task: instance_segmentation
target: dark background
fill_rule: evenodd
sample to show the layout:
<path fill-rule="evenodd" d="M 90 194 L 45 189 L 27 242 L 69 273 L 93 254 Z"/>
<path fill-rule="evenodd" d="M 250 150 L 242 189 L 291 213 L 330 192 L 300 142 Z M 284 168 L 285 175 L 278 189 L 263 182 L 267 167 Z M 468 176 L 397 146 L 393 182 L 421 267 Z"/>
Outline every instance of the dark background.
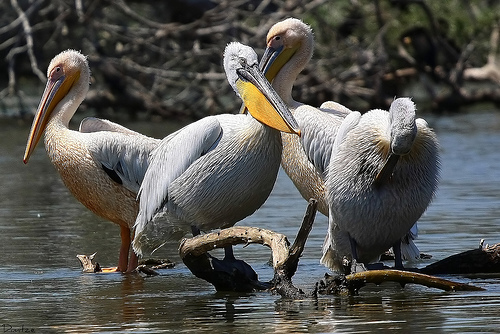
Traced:
<path fill-rule="evenodd" d="M 412 96 L 419 108 L 442 113 L 495 104 L 500 100 L 500 71 L 496 63 L 500 6 L 498 1 L 340 0 L 336 1 L 226 0 L 110 1 L 102 0 L 11 0 L 0 2 L 0 102 L 0 115 L 30 119 L 45 83 L 46 68 L 52 57 L 67 48 L 77 49 L 88 55 L 92 73 L 92 87 L 80 110 L 90 110 L 98 116 L 116 119 L 157 119 L 194 120 L 213 114 L 237 112 L 239 101 L 226 81 L 221 64 L 223 49 L 229 41 L 238 41 L 251 46 L 261 55 L 265 46 L 265 35 L 273 24 L 287 17 L 298 17 L 313 27 L 316 41 L 315 55 L 309 65 L 298 78 L 294 90 L 294 99 L 316 106 L 327 100 L 334 100 L 361 112 L 374 108 L 387 108 L 395 96 Z"/>

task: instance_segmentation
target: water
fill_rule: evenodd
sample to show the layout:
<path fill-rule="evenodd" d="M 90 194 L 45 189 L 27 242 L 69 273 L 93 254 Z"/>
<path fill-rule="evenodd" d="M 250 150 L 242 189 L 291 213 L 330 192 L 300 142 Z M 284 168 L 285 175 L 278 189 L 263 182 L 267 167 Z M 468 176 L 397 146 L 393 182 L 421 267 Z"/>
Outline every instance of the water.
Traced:
<path fill-rule="evenodd" d="M 445 277 L 487 288 L 480 292 L 447 292 L 414 285 L 403 288 L 396 284 L 369 285 L 361 289 L 358 296 L 346 297 L 322 296 L 317 300 L 288 300 L 267 292 L 244 294 L 216 293 L 211 285 L 193 276 L 179 259 L 175 244 L 162 249 L 157 255 L 178 262 L 174 269 L 161 271 L 161 275 L 156 277 L 114 274 L 82 274 L 76 254 L 90 254 L 97 251 L 97 258 L 101 265 L 115 265 L 118 257 L 119 227 L 94 216 L 69 194 L 50 163 L 42 146 L 38 147 L 27 166 L 21 162 L 29 126 L 3 120 L 0 125 L 0 311 L 0 332 L 104 333 L 219 332 L 267 332 L 286 333 L 295 332 L 342 333 L 383 331 L 402 332 L 498 332 L 500 325 L 500 277 L 470 278 L 461 276 Z M 483 237 L 490 245 L 500 241 L 500 114 L 491 112 L 427 119 L 437 132 L 441 144 L 442 162 L 442 178 L 436 199 L 419 222 L 419 238 L 416 243 L 423 252 L 432 254 L 434 258 L 414 264 L 419 267 L 459 252 L 477 247 Z M 280 173 L 275 189 L 266 204 L 255 214 L 238 224 L 268 228 L 286 235 L 293 240 L 307 206 L 284 173 Z M 294 284 L 309 292 L 327 270 L 318 264 L 328 219 L 318 214 L 294 280 Z M 270 254 L 268 249 L 259 245 L 251 245 L 246 248 L 236 247 L 236 254 L 249 262 L 264 280 L 272 278 L 272 269 L 266 265 Z M 160 136 L 173 130 L 165 124 L 133 124 L 132 128 L 151 135 Z"/>

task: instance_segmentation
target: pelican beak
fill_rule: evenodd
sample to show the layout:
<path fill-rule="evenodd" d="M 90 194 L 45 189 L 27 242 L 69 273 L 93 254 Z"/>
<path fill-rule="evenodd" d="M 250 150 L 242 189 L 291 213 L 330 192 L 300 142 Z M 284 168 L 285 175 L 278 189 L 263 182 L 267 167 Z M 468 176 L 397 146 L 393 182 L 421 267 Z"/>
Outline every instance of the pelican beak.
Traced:
<path fill-rule="evenodd" d="M 269 45 L 266 49 L 263 55 L 259 66 L 262 71 L 270 82 L 275 78 L 277 74 L 281 69 L 290 59 L 295 53 L 298 49 L 299 45 L 295 47 L 291 48 L 285 48 L 284 45 L 279 46 L 281 47 L 275 48 Z"/>
<path fill-rule="evenodd" d="M 269 46 L 267 47 L 261 60 L 259 66 L 260 70 L 265 74 L 266 79 L 271 83 L 279 71 L 284 65 L 293 55 L 297 49 L 284 49 L 283 45 L 277 48 Z M 239 113 L 245 114 L 248 110 L 243 103 Z M 282 51 L 287 50 L 284 52 Z"/>
<path fill-rule="evenodd" d="M 235 85 L 244 103 L 253 117 L 262 123 L 280 131 L 298 134 L 300 137 L 300 132 L 298 124 L 288 108 L 256 65 L 250 66 L 247 65 L 237 70 L 239 77 Z"/>
<path fill-rule="evenodd" d="M 384 184 L 388 182 L 400 157 L 400 155 L 392 153 L 390 153 L 389 157 L 385 164 L 381 170 L 377 175 L 373 183 L 376 188 L 380 187 Z"/>
<path fill-rule="evenodd" d="M 52 113 L 55 107 L 68 92 L 71 88 L 74 82 L 78 80 L 81 72 L 77 71 L 75 73 L 67 74 L 62 73 L 62 74 L 57 73 L 49 77 L 34 119 L 32 125 L 28 139 L 23 161 L 26 164 L 39 141 L 46 127 Z"/>
<path fill-rule="evenodd" d="M 260 70 L 264 73 L 268 81 L 271 82 L 275 77 L 279 71 L 288 61 L 293 55 L 297 51 L 298 47 L 285 49 L 283 45 L 279 46 L 281 47 L 275 48 L 269 45 L 265 51 L 259 65 Z M 239 113 L 246 114 L 248 110 L 244 104 L 243 104 L 240 109 Z"/>

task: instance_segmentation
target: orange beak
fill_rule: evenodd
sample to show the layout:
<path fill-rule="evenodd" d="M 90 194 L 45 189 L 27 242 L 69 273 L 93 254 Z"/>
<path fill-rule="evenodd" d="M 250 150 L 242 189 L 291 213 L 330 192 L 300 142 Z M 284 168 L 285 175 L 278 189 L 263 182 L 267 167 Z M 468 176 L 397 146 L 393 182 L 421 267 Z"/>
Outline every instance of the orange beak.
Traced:
<path fill-rule="evenodd" d="M 63 74 L 56 73 L 49 78 L 44 91 L 34 119 L 32 125 L 28 139 L 23 161 L 26 164 L 39 141 L 57 104 L 65 97 L 73 85 L 75 81 L 77 81 L 80 75 L 79 71 L 68 75 L 61 73 Z"/>

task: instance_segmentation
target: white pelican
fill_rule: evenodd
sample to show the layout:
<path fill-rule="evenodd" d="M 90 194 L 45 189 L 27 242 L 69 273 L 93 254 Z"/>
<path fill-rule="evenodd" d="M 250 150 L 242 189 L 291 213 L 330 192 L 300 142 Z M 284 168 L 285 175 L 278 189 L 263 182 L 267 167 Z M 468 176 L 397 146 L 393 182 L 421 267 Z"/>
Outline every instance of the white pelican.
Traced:
<path fill-rule="evenodd" d="M 187 232 L 229 227 L 251 214 L 263 204 L 271 192 L 279 170 L 282 148 L 280 130 L 300 135 L 297 123 L 283 102 L 259 70 L 257 56 L 250 47 L 234 42 L 227 45 L 224 54 L 224 68 L 230 84 L 249 110 L 248 114 L 224 114 L 206 117 L 183 128 L 164 139 L 152 153 L 150 163 L 139 192 L 140 208 L 136 224 L 136 235 L 133 243 L 134 249 L 138 254 L 152 251 L 169 240 L 179 239 Z M 230 246 L 226 251 L 226 259 L 232 256 Z"/>
<path fill-rule="evenodd" d="M 323 152 L 316 146 L 327 142 L 331 145 L 337 130 L 344 118 L 351 111 L 343 106 L 334 102 L 325 102 L 320 109 L 295 101 L 292 96 L 292 87 L 299 73 L 305 68 L 312 56 L 314 47 L 314 41 L 312 29 L 300 20 L 295 18 L 289 18 L 272 26 L 267 35 L 266 48 L 260 64 L 261 68 L 276 91 L 290 108 L 301 128 L 302 134 L 301 138 L 282 133 L 283 152 L 281 165 L 305 200 L 312 198 L 318 199 L 318 210 L 328 217 L 328 206 L 323 178 L 324 170 L 320 167 L 327 164 L 330 152 Z M 319 171 L 308 158 L 300 140 L 311 142 L 310 157 L 318 163 Z"/>
<path fill-rule="evenodd" d="M 148 162 L 147 157 L 151 150 L 158 145 L 159 141 L 145 136 L 109 121 L 92 118 L 87 118 L 81 122 L 79 131 L 70 130 L 68 127 L 70 120 L 88 92 L 90 79 L 90 70 L 86 57 L 74 50 L 67 50 L 54 57 L 48 67 L 48 80 L 31 128 L 24 157 L 26 164 L 45 130 L 45 146 L 50 159 L 60 174 L 63 181 L 72 194 L 89 209 L 96 214 L 119 225 L 121 232 L 121 245 L 118 266 L 111 271 L 132 271 L 137 265 L 137 256 L 132 253 L 128 261 L 132 236 L 131 233 L 138 211 L 136 196 Z"/>
<path fill-rule="evenodd" d="M 408 98 L 398 98 L 392 102 L 389 112 L 381 110 L 372 110 L 362 115 L 354 111 L 346 117 L 339 130 L 334 144 L 325 182 L 327 188 L 330 213 L 328 237 L 330 243 L 325 244 L 322 262 L 330 268 L 339 269 L 342 265 L 343 257 L 352 258 L 356 262 L 367 263 L 375 259 L 388 248 L 394 246 L 396 268 L 402 268 L 402 262 L 399 247 L 401 239 L 423 214 L 434 196 L 438 184 L 439 164 L 438 142 L 435 134 L 423 119 L 415 119 L 415 104 Z"/>
<path fill-rule="evenodd" d="M 292 87 L 298 75 L 306 66 L 312 57 L 314 46 L 313 32 L 309 26 L 297 18 L 288 18 L 272 26 L 267 35 L 266 43 L 267 47 L 261 61 L 261 68 L 275 89 L 289 107 L 301 128 L 302 134 L 301 138 L 282 133 L 283 152 L 281 165 L 304 199 L 314 198 L 318 200 L 318 210 L 327 216 L 329 212 L 324 179 L 331 152 L 331 146 L 334 141 L 337 130 L 346 115 L 350 114 L 351 110 L 340 104 L 332 101 L 324 102 L 319 109 L 295 101 L 292 97 Z M 416 230 L 416 224 L 411 232 L 403 238 L 402 251 L 406 259 L 420 258 L 420 253 L 413 241 Z M 329 243 L 329 239 L 325 239 L 325 243 Z"/>

